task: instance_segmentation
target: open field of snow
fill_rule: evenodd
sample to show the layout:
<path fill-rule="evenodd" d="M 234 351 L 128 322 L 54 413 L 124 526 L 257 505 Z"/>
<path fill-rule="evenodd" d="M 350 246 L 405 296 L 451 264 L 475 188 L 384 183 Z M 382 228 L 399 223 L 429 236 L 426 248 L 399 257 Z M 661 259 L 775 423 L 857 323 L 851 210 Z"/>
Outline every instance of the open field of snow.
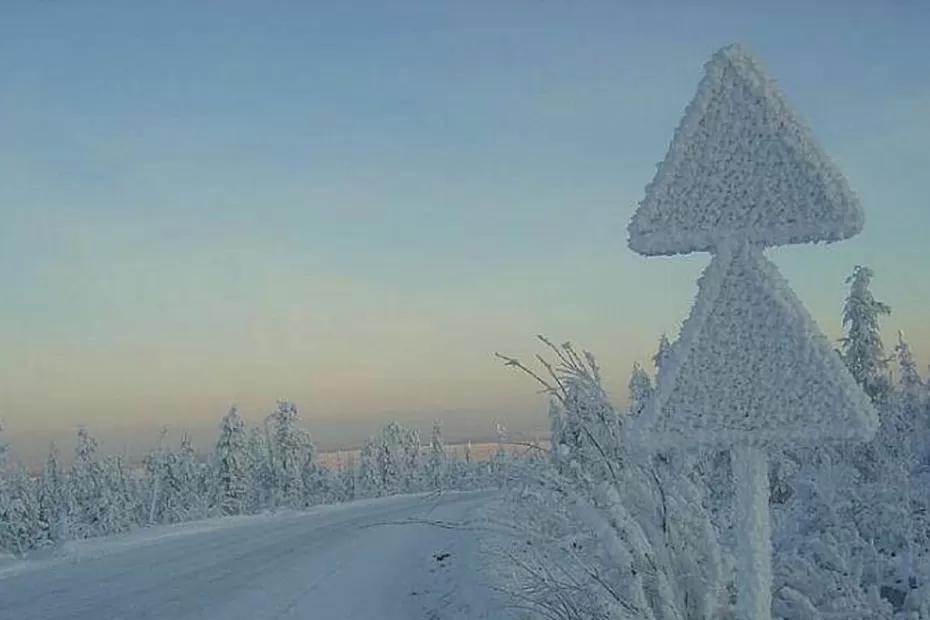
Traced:
<path fill-rule="evenodd" d="M 439 527 L 427 522 L 462 523 L 475 518 L 494 493 L 487 492 L 391 497 L 293 512 L 213 520 L 147 529 L 132 534 L 69 544 L 52 556 L 0 563 L 0 618 L 34 619 L 175 618 L 269 619 L 302 618 L 404 620 L 502 618 L 507 616 L 481 575 L 476 530 Z"/>

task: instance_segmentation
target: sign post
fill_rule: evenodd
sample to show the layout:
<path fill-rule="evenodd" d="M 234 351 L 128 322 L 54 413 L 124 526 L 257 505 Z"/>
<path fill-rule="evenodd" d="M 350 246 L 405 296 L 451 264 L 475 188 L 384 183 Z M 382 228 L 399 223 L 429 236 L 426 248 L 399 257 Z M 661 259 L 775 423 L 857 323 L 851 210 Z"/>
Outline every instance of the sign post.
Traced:
<path fill-rule="evenodd" d="M 709 447 L 730 450 L 735 486 L 737 617 L 743 620 L 771 619 L 771 544 L 767 448 L 791 445 L 810 445 L 815 442 L 869 440 L 878 426 L 877 414 L 833 348 L 776 268 L 763 254 L 765 248 L 780 245 L 840 241 L 860 232 L 864 221 L 861 206 L 843 178 L 752 55 L 742 47 L 732 45 L 715 53 L 660 166 L 629 226 L 629 246 L 635 251 L 648 256 L 710 251 L 713 259 L 701 277 L 695 303 L 658 374 L 655 396 L 634 430 L 655 450 L 673 447 Z"/>

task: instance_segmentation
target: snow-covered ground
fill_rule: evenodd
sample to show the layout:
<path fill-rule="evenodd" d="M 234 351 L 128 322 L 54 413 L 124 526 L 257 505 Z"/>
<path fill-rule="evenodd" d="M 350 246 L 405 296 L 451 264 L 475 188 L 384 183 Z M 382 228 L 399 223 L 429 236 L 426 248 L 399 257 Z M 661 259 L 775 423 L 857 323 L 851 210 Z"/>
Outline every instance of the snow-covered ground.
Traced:
<path fill-rule="evenodd" d="M 507 614 L 484 579 L 479 554 L 480 530 L 472 526 L 494 493 L 475 492 L 389 497 L 297 512 L 220 519 L 148 529 L 127 535 L 73 543 L 50 555 L 0 563 L 0 618 L 32 619 L 205 618 L 252 620 L 298 618 L 386 620 L 505 618 Z M 462 527 L 442 527 L 451 524 L 466 524 Z"/>

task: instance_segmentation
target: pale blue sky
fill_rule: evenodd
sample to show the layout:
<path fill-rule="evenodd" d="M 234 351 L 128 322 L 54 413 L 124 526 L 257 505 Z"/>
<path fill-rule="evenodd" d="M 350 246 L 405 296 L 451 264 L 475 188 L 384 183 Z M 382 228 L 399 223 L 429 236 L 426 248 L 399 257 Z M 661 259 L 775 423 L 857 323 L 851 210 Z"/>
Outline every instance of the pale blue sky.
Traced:
<path fill-rule="evenodd" d="M 619 401 L 631 362 L 647 358 L 660 331 L 674 332 L 689 308 L 696 278 L 707 256 L 643 259 L 625 248 L 625 227 L 714 49 L 737 40 L 755 49 L 862 198 L 868 219 L 863 235 L 833 246 L 779 248 L 774 257 L 827 333 L 838 336 L 845 276 L 857 262 L 874 266 L 876 294 L 895 307 L 886 334 L 904 328 L 925 366 L 930 353 L 927 146 L 930 141 L 930 10 L 925 2 L 760 3 L 518 2 L 128 2 L 8 0 L 0 10 L 0 291 L 0 414 L 12 432 L 38 434 L 83 423 L 105 432 L 168 425 L 211 426 L 234 400 L 255 419 L 283 395 L 299 402 L 311 428 L 334 437 L 387 413 L 421 421 L 438 412 L 458 432 L 484 431 L 496 417 L 520 427 L 544 426 L 532 385 L 501 369 L 489 356 L 494 349 L 529 355 L 536 332 L 575 341 L 599 354 Z"/>

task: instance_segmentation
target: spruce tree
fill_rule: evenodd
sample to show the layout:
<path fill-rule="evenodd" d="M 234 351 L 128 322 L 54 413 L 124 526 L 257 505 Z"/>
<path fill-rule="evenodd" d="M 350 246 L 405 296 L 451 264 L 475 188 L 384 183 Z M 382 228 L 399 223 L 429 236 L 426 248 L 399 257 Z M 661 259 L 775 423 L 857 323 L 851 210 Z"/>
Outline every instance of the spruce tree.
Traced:
<path fill-rule="evenodd" d="M 273 487 L 273 475 L 271 463 L 270 452 L 268 445 L 268 434 L 265 428 L 257 426 L 249 429 L 247 440 L 247 448 L 249 472 L 249 498 L 247 503 L 249 512 L 256 512 L 270 506 Z"/>
<path fill-rule="evenodd" d="M 39 502 L 40 516 L 46 531 L 46 537 L 49 541 L 58 542 L 67 539 L 67 501 L 65 480 L 61 469 L 59 453 L 54 441 L 50 447 L 39 485 Z"/>
<path fill-rule="evenodd" d="M 0 549 L 5 549 L 17 555 L 21 555 L 38 546 L 45 530 L 42 523 L 39 506 L 36 481 L 30 477 L 21 464 L 16 464 L 12 469 L 0 502 Z"/>
<path fill-rule="evenodd" d="M 909 345 L 904 339 L 903 331 L 898 331 L 898 342 L 895 348 L 895 356 L 900 374 L 899 384 L 905 392 L 915 393 L 919 393 L 923 385 L 923 381 L 920 375 L 915 361 Z"/>
<path fill-rule="evenodd" d="M 653 394 L 653 387 L 651 379 L 638 363 L 634 363 L 628 386 L 629 392 L 629 410 L 630 414 L 635 416 L 641 414 L 645 409 Z"/>
<path fill-rule="evenodd" d="M 872 270 L 864 266 L 856 266 L 845 282 L 851 286 L 843 311 L 843 324 L 846 330 L 846 336 L 840 339 L 842 357 L 853 376 L 871 398 L 876 401 L 887 395 L 890 387 L 888 364 L 880 334 L 879 317 L 891 313 L 890 306 L 874 299 L 869 287 L 874 274 Z"/>
<path fill-rule="evenodd" d="M 435 421 L 433 425 L 430 441 L 430 448 L 428 464 L 428 473 L 429 483 L 433 489 L 442 489 L 445 485 L 447 481 L 447 458 L 445 446 L 439 421 Z"/>
<path fill-rule="evenodd" d="M 302 505 L 304 500 L 303 495 L 304 491 L 303 474 L 307 461 L 312 461 L 313 455 L 309 435 L 298 426 L 298 412 L 295 404 L 285 401 L 279 401 L 277 408 L 268 418 L 274 488 L 274 503 L 297 507 Z"/>
<path fill-rule="evenodd" d="M 658 371 L 668 356 L 671 348 L 669 341 L 665 333 L 663 333 L 660 337 L 657 350 L 652 359 L 656 371 Z"/>
<path fill-rule="evenodd" d="M 97 452 L 98 448 L 96 440 L 83 427 L 78 429 L 74 458 L 68 478 L 68 491 L 72 500 L 70 505 L 68 518 L 74 535 L 80 538 L 106 534 L 104 515 L 109 502 L 103 465 L 100 461 Z"/>
<path fill-rule="evenodd" d="M 165 444 L 167 428 L 163 426 L 159 432 L 159 437 L 155 447 L 146 457 L 144 462 L 146 475 L 147 488 L 147 522 L 151 524 L 171 521 L 167 507 L 170 495 L 170 454 Z"/>
<path fill-rule="evenodd" d="M 232 407 L 222 420 L 220 435 L 216 446 L 214 460 L 215 484 L 215 495 L 214 504 L 221 514 L 228 515 L 241 514 L 246 511 L 249 488 L 249 458 L 245 425 L 236 407 Z"/>

